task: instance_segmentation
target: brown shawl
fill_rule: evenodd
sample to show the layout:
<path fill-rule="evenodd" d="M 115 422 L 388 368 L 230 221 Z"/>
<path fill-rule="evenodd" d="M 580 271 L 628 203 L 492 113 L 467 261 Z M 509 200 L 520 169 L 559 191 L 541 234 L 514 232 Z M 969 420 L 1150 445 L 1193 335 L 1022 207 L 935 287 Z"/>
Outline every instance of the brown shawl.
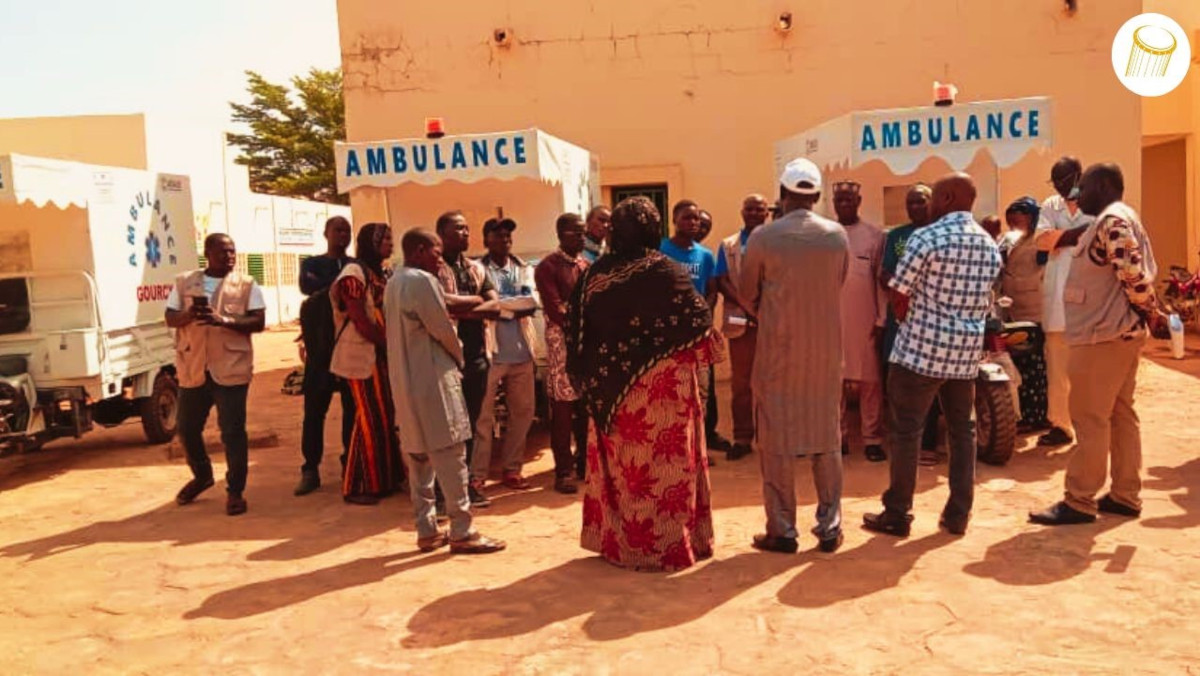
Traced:
<path fill-rule="evenodd" d="M 660 361 L 678 351 L 698 344 L 712 329 L 712 316 L 706 302 L 697 292 L 687 273 L 678 265 L 657 251 L 647 251 L 646 255 L 632 258 L 610 254 L 602 257 L 585 272 L 574 292 L 569 306 L 567 328 L 567 369 L 574 385 L 600 430 L 608 433 L 615 412 L 636 381 Z"/>

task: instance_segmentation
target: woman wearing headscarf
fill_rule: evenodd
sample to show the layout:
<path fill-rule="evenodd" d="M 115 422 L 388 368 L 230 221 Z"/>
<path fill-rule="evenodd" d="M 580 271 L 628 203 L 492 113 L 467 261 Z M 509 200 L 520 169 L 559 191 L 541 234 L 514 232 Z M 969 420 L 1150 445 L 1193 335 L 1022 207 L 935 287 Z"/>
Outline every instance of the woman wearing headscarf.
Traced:
<path fill-rule="evenodd" d="M 332 287 L 330 297 L 334 309 L 335 335 L 331 372 L 346 380 L 355 404 L 354 424 L 344 469 L 343 496 L 347 502 L 358 504 L 375 504 L 383 497 L 399 489 L 403 480 L 403 468 L 395 426 L 395 417 L 388 379 L 383 299 L 388 275 L 384 267 L 394 248 L 391 229 L 384 223 L 369 223 L 360 230 L 356 242 L 356 259 L 345 266 Z"/>
<path fill-rule="evenodd" d="M 684 270 L 656 250 L 661 234 L 661 217 L 649 199 L 639 197 L 624 201 L 612 211 L 611 251 L 590 267 L 576 287 L 569 309 L 567 332 L 568 372 L 582 397 L 590 419 L 587 483 L 583 508 L 582 546 L 616 565 L 643 571 L 671 571 L 686 568 L 713 555 L 713 534 L 700 379 L 719 355 L 720 343 L 712 329 L 711 313 Z"/>
<path fill-rule="evenodd" d="M 1010 321 L 1033 323 L 1027 330 L 1017 332 L 1010 337 L 1011 357 L 1023 380 L 1019 389 L 1022 431 L 1030 432 L 1049 428 L 1047 417 L 1047 388 L 1046 365 L 1043 352 L 1045 339 L 1041 326 L 1043 307 L 1042 283 L 1044 271 L 1044 261 L 1040 260 L 1033 236 L 1040 214 L 1040 207 L 1034 198 L 1026 196 L 1018 199 L 1008 206 L 1005 216 L 1009 231 L 999 244 L 1004 263 L 1000 278 L 1000 290 L 1002 295 L 1012 299 L 1012 305 L 1004 312 Z"/>

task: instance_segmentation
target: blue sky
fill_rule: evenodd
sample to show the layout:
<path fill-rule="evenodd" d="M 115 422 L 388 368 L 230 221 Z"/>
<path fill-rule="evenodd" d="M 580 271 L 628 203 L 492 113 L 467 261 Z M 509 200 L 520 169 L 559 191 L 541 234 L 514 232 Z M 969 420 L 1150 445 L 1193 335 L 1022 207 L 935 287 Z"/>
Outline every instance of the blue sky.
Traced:
<path fill-rule="evenodd" d="M 221 131 L 230 126 L 228 100 L 244 99 L 244 70 L 255 70 L 278 82 L 314 66 L 328 68 L 339 65 L 336 0 L 198 0 L 178 2 L 139 0 L 0 0 L 0 118 L 76 114 L 146 113 L 148 117 L 148 151 L 152 169 L 192 174 L 200 190 L 219 180 Z"/>

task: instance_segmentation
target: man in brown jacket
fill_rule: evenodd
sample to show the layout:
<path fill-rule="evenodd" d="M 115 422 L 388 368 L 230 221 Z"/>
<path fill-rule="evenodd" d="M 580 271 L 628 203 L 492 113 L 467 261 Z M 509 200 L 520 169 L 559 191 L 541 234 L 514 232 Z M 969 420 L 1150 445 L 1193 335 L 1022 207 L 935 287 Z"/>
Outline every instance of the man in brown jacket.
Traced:
<path fill-rule="evenodd" d="M 216 233 L 208 236 L 205 241 L 207 268 L 180 275 L 167 301 L 166 323 L 175 330 L 176 366 L 180 387 L 178 406 L 178 430 L 193 476 L 175 498 L 179 505 L 189 504 L 214 484 L 213 469 L 203 441 L 203 431 L 211 408 L 215 405 L 227 462 L 227 515 L 234 516 L 244 513 L 248 506 L 243 496 L 248 468 L 248 445 L 246 429 L 246 401 L 253 370 L 251 334 L 262 331 L 265 323 L 265 304 L 262 292 L 254 280 L 235 271 L 236 251 L 234 242 L 228 235 Z"/>
<path fill-rule="evenodd" d="M 543 305 L 548 373 L 545 379 L 550 406 L 551 430 L 551 446 L 555 461 L 555 490 L 564 494 L 574 494 L 578 490 L 571 475 L 582 478 L 586 471 L 587 414 L 578 404 L 580 397 L 569 380 L 566 370 L 566 348 L 565 329 L 568 304 L 580 278 L 589 265 L 583 256 L 585 233 L 583 220 L 578 214 L 564 213 L 556 220 L 556 232 L 561 246 L 539 262 L 535 269 L 535 283 Z M 571 444 L 574 435 L 577 453 L 572 457 Z"/>

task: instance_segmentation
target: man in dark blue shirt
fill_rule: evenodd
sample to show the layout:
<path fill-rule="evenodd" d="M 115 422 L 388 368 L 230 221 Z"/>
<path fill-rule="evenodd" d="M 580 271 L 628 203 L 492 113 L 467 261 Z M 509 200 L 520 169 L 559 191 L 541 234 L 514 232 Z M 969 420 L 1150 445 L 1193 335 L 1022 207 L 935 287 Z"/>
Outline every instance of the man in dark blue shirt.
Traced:
<path fill-rule="evenodd" d="M 303 386 L 304 402 L 304 415 L 302 431 L 302 451 L 304 458 L 301 480 L 293 493 L 298 496 L 308 495 L 320 486 L 319 466 L 323 457 L 325 420 L 335 391 L 340 393 L 342 405 L 343 466 L 353 426 L 354 404 L 349 392 L 329 371 L 333 348 L 339 336 L 333 324 L 333 314 L 328 291 L 349 259 L 347 252 L 352 236 L 351 224 L 344 217 L 334 216 L 326 222 L 324 233 L 327 244 L 327 253 L 305 259 L 300 266 L 300 290 L 307 297 L 300 309 L 301 329 L 301 350 L 305 365 Z"/>

